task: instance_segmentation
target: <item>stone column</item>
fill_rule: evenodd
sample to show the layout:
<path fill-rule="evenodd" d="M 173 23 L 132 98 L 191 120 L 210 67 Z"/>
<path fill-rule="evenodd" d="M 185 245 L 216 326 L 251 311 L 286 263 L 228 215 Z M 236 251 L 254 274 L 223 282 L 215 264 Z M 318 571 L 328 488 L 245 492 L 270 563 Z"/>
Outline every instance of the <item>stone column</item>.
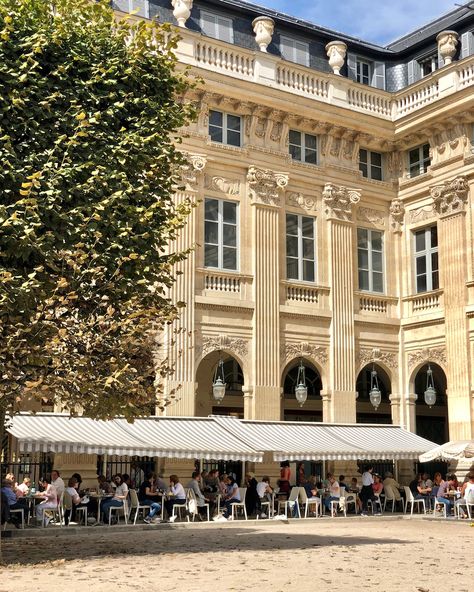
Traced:
<path fill-rule="evenodd" d="M 174 303 L 185 302 L 185 307 L 181 308 L 177 321 L 167 328 L 164 334 L 163 355 L 168 357 L 170 365 L 174 370 L 173 374 L 166 380 L 164 396 L 165 400 L 174 395 L 172 404 L 164 409 L 165 414 L 185 416 L 195 416 L 195 371 L 194 297 L 195 293 L 195 251 L 191 251 L 185 260 L 175 265 L 175 274 L 176 280 L 171 291 L 171 296 Z M 175 201 L 179 204 L 188 201 L 195 202 L 201 190 L 202 172 L 206 164 L 206 157 L 196 154 L 187 154 L 188 164 L 182 167 L 180 186 L 185 188 L 175 193 Z M 192 208 L 185 226 L 181 229 L 177 238 L 170 246 L 170 252 L 176 252 L 183 251 L 195 244 L 196 238 L 196 208 Z"/>
<path fill-rule="evenodd" d="M 416 433 L 416 402 L 419 396 L 415 393 L 409 393 L 406 398 L 405 421 L 404 427 L 409 431 Z"/>
<path fill-rule="evenodd" d="M 253 355 L 252 366 L 254 383 L 252 406 L 254 419 L 279 420 L 281 415 L 280 404 L 280 334 L 279 311 L 280 302 L 279 291 L 280 284 L 279 253 L 280 232 L 279 225 L 281 192 L 288 185 L 288 174 L 250 166 L 247 175 L 248 192 L 253 208 L 253 245 L 254 291 L 255 309 L 253 321 Z"/>
<path fill-rule="evenodd" d="M 352 217 L 352 206 L 360 201 L 360 191 L 327 183 L 323 191 L 323 199 L 328 225 L 329 271 L 331 292 L 330 296 L 332 313 L 331 332 L 330 378 L 331 392 L 330 417 L 324 416 L 323 421 L 346 422 L 356 422 L 355 361 L 354 307 L 353 301 L 354 295 L 352 257 L 353 248 Z"/>
<path fill-rule="evenodd" d="M 466 243 L 466 214 L 465 210 L 469 194 L 469 187 L 466 177 L 460 175 L 451 181 L 429 188 L 439 218 L 438 231 L 440 282 L 444 292 L 446 350 L 448 374 L 447 378 L 448 394 L 449 437 L 453 440 L 471 439 L 472 435 L 469 370 L 470 366 L 469 352 L 468 329 L 465 307 L 467 300 L 466 280 L 468 275 L 467 252 L 464 247 Z"/>

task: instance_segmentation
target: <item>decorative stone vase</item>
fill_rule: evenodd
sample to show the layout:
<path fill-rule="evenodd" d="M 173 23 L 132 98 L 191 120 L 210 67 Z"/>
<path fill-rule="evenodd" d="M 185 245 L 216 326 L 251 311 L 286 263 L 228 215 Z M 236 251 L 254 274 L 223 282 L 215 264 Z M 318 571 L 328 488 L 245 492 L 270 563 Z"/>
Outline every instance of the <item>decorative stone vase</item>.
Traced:
<path fill-rule="evenodd" d="M 252 23 L 256 41 L 259 47 L 262 52 L 267 52 L 267 46 L 271 43 L 274 30 L 274 21 L 270 18 L 265 16 L 261 16 L 254 19 Z"/>
<path fill-rule="evenodd" d="M 190 15 L 193 4 L 193 0 L 172 0 L 173 14 L 177 21 L 180 27 L 185 27 L 185 24 Z"/>
<path fill-rule="evenodd" d="M 347 46 L 344 42 L 337 40 L 327 43 L 325 48 L 329 59 L 329 64 L 333 70 L 333 74 L 340 75 L 340 69 L 343 67 L 346 55 L 347 50 Z"/>
<path fill-rule="evenodd" d="M 446 30 L 441 32 L 437 35 L 436 39 L 438 43 L 438 49 L 440 54 L 444 61 L 444 64 L 447 65 L 451 63 L 453 58 L 455 54 L 458 41 L 458 32 L 450 30 Z"/>

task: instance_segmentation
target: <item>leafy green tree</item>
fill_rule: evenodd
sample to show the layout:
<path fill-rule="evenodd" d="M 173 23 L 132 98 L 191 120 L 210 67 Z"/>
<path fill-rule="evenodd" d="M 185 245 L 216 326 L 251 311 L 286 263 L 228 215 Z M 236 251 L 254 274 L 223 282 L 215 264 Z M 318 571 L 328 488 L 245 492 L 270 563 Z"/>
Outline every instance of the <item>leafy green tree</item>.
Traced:
<path fill-rule="evenodd" d="M 173 283 L 173 265 L 187 253 L 169 253 L 167 247 L 185 222 L 191 203 L 176 205 L 172 199 L 176 172 L 184 159 L 177 149 L 177 132 L 192 116 L 191 109 L 179 100 L 189 85 L 185 75 L 177 73 L 175 55 L 176 38 L 165 25 L 131 19 L 118 22 L 106 0 L 0 0 L 0 431 L 6 414 L 14 413 L 28 396 L 58 402 L 71 411 L 99 418 L 123 415 L 129 419 L 148 412 L 157 396 L 157 377 L 169 371 L 166 361 L 157 362 L 154 355 L 157 331 L 175 318 L 177 311 L 167 294 Z"/>

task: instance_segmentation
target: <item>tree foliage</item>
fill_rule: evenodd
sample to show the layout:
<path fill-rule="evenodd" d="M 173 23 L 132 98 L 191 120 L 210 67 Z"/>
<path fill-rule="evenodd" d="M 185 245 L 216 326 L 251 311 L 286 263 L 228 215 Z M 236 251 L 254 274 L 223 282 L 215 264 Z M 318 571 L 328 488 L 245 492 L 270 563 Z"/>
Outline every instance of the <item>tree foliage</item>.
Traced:
<path fill-rule="evenodd" d="M 176 38 L 167 27 L 153 22 L 117 21 L 107 1 L 71 0 L 0 0 L 0 249 L 0 411 L 15 411 L 26 396 L 53 399 L 71 410 L 99 418 L 121 415 L 131 418 L 148 411 L 156 395 L 155 374 L 167 373 L 166 361 L 157 366 L 152 352 L 156 330 L 174 319 L 177 311 L 166 294 L 173 281 L 173 265 L 187 254 L 167 252 L 167 246 L 184 223 L 191 204 L 175 205 L 172 198 L 174 174 L 183 159 L 176 147 L 176 132 L 191 116 L 190 109 L 177 99 L 189 85 L 185 76 L 176 72 L 174 53 Z"/>

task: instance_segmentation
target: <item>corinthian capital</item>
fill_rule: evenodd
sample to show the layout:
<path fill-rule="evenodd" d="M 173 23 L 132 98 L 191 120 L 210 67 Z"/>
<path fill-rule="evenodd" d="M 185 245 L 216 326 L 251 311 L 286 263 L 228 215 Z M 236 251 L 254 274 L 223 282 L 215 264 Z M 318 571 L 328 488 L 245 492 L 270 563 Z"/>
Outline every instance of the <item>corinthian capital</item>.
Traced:
<path fill-rule="evenodd" d="M 434 203 L 434 208 L 440 217 L 445 217 L 463 212 L 468 198 L 469 190 L 469 186 L 465 176 L 459 176 L 454 179 L 442 185 L 437 185 L 430 188 L 430 193 Z"/>
<path fill-rule="evenodd" d="M 180 166 L 178 173 L 176 176 L 176 186 L 182 189 L 183 185 L 186 191 L 196 191 L 198 188 L 198 184 L 200 176 L 205 167 L 207 162 L 207 158 L 205 155 L 188 153 L 184 152 L 183 155 L 186 159 L 186 163 Z"/>
<path fill-rule="evenodd" d="M 337 186 L 330 183 L 327 183 L 324 188 L 322 195 L 327 218 L 335 218 L 340 220 L 351 221 L 352 219 L 352 206 L 360 201 L 361 194 L 360 190 L 353 189 L 342 186 Z"/>
<path fill-rule="evenodd" d="M 283 189 L 288 185 L 289 175 L 286 173 L 277 172 L 267 169 L 258 168 L 254 166 L 250 166 L 247 175 L 247 180 L 249 187 L 249 191 L 252 203 L 259 203 L 267 205 L 280 206 L 280 196 Z"/>

